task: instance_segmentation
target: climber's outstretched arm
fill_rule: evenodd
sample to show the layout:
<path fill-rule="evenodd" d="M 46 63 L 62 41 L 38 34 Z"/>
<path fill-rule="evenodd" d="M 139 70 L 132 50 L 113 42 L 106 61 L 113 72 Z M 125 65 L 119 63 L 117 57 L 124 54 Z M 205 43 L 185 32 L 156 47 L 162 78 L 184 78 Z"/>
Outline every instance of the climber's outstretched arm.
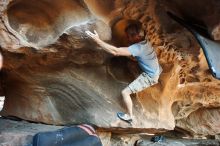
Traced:
<path fill-rule="evenodd" d="M 94 29 L 94 33 L 90 32 L 91 31 L 86 31 L 86 34 L 89 36 L 99 45 L 106 51 L 109 53 L 110 53 L 116 56 L 131 56 L 131 53 L 129 52 L 127 47 L 119 47 L 119 48 L 109 44 L 105 42 L 100 39 L 98 34 Z"/>

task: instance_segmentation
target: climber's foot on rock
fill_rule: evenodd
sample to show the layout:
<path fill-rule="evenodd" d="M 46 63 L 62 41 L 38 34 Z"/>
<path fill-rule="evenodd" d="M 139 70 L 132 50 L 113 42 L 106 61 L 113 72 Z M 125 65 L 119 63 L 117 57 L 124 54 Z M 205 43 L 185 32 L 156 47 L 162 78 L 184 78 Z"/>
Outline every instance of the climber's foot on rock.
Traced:
<path fill-rule="evenodd" d="M 117 114 L 118 118 L 132 125 L 132 119 L 129 115 L 122 112 L 118 112 Z"/>

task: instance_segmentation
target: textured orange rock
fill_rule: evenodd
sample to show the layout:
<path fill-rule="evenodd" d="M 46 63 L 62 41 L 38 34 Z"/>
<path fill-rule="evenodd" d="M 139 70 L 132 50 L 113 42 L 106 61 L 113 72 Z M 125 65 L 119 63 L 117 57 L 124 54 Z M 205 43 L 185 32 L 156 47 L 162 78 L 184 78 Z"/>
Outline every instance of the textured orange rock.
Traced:
<path fill-rule="evenodd" d="M 3 31 L 1 31 L 1 35 L 4 36 L 4 41 L 1 45 L 6 48 L 17 49 L 22 46 L 31 47 L 39 49 L 53 43 L 64 33 L 70 28 L 87 22 L 95 19 L 91 14 L 95 14 L 96 18 L 103 20 L 107 24 L 112 19 L 112 15 L 116 16 L 110 13 L 115 9 L 115 2 L 111 1 L 101 2 L 97 2 L 92 0 L 83 2 L 84 1 L 74 1 L 68 0 L 64 1 L 60 0 L 56 0 L 51 3 L 46 0 L 41 0 L 37 1 L 31 0 L 12 0 L 9 4 L 9 1 L 2 2 L 2 6 L 0 6 L 2 15 L 1 14 L 1 19 L 4 23 L 3 24 L 2 29 L 10 32 L 14 35 L 8 35 Z"/>
<path fill-rule="evenodd" d="M 55 42 L 61 34 L 65 32 L 70 27 L 78 25 L 87 21 L 90 19 L 90 13 L 86 10 L 86 6 L 77 1 L 72 1 L 68 0 L 64 1 L 58 0 L 53 1 L 52 3 L 44 0 L 34 1 L 28 0 L 18 1 L 14 0 L 16 1 L 11 2 L 7 9 L 7 14 L 9 26 L 15 31 L 16 31 L 24 41 L 30 43 L 34 47 L 41 47 Z"/>
<path fill-rule="evenodd" d="M 220 108 L 220 97 L 219 88 L 220 82 L 212 77 L 208 70 L 208 67 L 204 56 L 200 48 L 191 34 L 169 18 L 166 14 L 167 9 L 178 12 L 184 17 L 188 14 L 192 14 L 191 19 L 199 19 L 205 23 L 211 31 L 216 22 L 211 23 L 212 19 L 208 17 L 209 15 L 208 10 L 199 12 L 203 5 L 200 0 L 201 5 L 195 10 L 198 13 L 189 13 L 193 10 L 190 3 L 185 4 L 184 1 L 179 0 L 175 2 L 170 0 L 165 3 L 160 0 L 116 1 L 108 1 L 101 3 L 92 0 L 81 3 L 69 1 L 65 3 L 58 0 L 53 2 L 53 8 L 43 9 L 46 6 L 43 0 L 37 2 L 33 9 L 34 15 L 26 12 L 31 9 L 24 10 L 18 5 L 26 5 L 31 8 L 33 2 L 24 0 L 12 3 L 8 8 L 9 25 L 23 38 L 29 36 L 28 33 L 20 33 L 18 25 L 31 27 L 32 33 L 40 39 L 33 40 L 29 39 L 25 40 L 27 43 L 38 44 L 43 46 L 54 42 L 56 43 L 38 50 L 24 47 L 19 49 L 22 43 L 17 35 L 12 35 L 5 25 L 4 20 L 0 25 L 1 29 L 0 34 L 5 39 L 0 41 L 5 59 L 3 72 L 6 100 L 5 107 L 2 114 L 17 116 L 24 119 L 54 124 L 63 124 L 85 122 L 90 122 L 101 127 L 111 128 L 109 124 L 116 120 L 115 112 L 124 110 L 120 96 L 120 91 L 131 81 L 138 75 L 139 71 L 137 64 L 129 59 L 123 58 L 116 58 L 101 51 L 95 44 L 85 37 L 84 32 L 86 30 L 98 29 L 102 39 L 111 40 L 110 26 L 114 36 L 111 41 L 124 46 L 129 43 L 125 41 L 124 30 L 126 23 L 125 19 L 136 19 L 141 21 L 147 33 L 149 39 L 152 43 L 157 53 L 160 62 L 163 68 L 163 72 L 161 76 L 158 84 L 137 94 L 138 98 L 133 98 L 134 102 L 134 110 L 137 120 L 134 130 L 145 130 L 149 128 L 163 129 L 172 129 L 176 126 L 191 132 L 193 135 L 214 135 L 220 132 Z M 43 22 L 32 20 L 28 20 L 32 16 L 39 18 Z M 182 4 L 187 8 L 185 12 L 177 6 Z M 18 50 L 11 50 L 12 45 L 17 46 Z M 56 39 L 65 31 L 67 32 L 56 41 Z M 49 34 L 53 36 L 51 40 L 47 41 Z M 89 21 L 87 23 L 76 26 L 78 23 Z M 94 19 L 94 17 L 101 19 L 104 23 Z M 59 18 L 65 18 L 67 21 L 62 22 Z M 127 127 L 122 121 L 119 125 Z M 211 17 L 216 19 L 218 14 Z M 67 31 L 65 30 L 71 26 L 72 28 Z M 213 0 L 214 4 L 218 4 L 218 2 Z M 34 13 L 42 9 L 40 13 Z M 45 38 L 43 34 L 48 34 Z M 48 15 L 42 15 L 43 12 Z M 203 3 L 206 5 L 207 1 Z"/>

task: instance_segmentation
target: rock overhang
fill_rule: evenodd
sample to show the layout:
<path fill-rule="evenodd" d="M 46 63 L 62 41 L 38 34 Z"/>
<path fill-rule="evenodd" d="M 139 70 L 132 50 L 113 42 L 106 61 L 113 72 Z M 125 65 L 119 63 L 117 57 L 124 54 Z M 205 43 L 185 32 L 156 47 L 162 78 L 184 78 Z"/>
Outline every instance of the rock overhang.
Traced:
<path fill-rule="evenodd" d="M 40 50 L 36 52 L 27 52 L 27 48 L 20 54 L 7 52 L 7 47 L 3 47 L 5 59 L 4 72 L 7 77 L 4 80 L 6 87 L 6 92 L 7 97 L 6 106 L 3 112 L 6 115 L 14 115 L 29 120 L 49 123 L 64 124 L 91 120 L 91 122 L 105 128 L 115 117 L 115 113 L 119 110 L 123 110 L 123 107 L 120 96 L 120 92 L 126 85 L 126 84 L 138 74 L 135 63 L 127 59 L 117 59 L 110 56 L 99 50 L 96 50 L 97 46 L 81 36 L 83 35 L 85 29 L 104 28 L 99 31 L 107 41 L 111 39 L 111 22 L 118 17 L 128 19 L 137 19 L 143 22 L 148 34 L 150 40 L 155 47 L 161 64 L 164 70 L 158 85 L 139 93 L 139 98 L 134 98 L 134 101 L 138 108 L 135 109 L 140 121 L 138 128 L 158 128 L 173 129 L 175 125 L 187 130 L 195 134 L 203 134 L 205 135 L 218 133 L 218 122 L 219 104 L 218 81 L 212 78 L 207 70 L 208 68 L 201 51 L 190 34 L 168 18 L 165 13 L 167 9 L 172 10 L 185 17 L 189 18 L 193 7 L 192 3 L 184 3 L 180 0 L 176 1 L 168 1 L 164 5 L 158 1 L 117 1 L 114 3 L 109 1 L 98 4 L 95 0 L 81 2 L 75 1 L 67 1 L 67 4 L 70 8 L 69 12 L 74 12 L 78 9 L 71 9 L 78 5 L 80 10 L 66 17 L 62 13 L 62 9 L 56 8 L 61 6 L 58 0 L 53 2 L 54 7 L 48 8 L 48 11 L 58 10 L 54 14 L 58 13 L 69 21 L 60 22 L 60 26 L 54 24 L 59 24 L 58 17 L 52 17 L 46 9 L 40 12 L 48 14 L 41 19 L 46 21 L 37 25 L 47 26 L 51 27 L 52 39 L 46 39 L 40 36 L 51 32 L 43 29 L 32 29 L 34 35 L 40 38 L 35 40 L 30 38 L 30 40 L 26 39 L 26 43 L 37 46 Z M 31 15 L 22 9 L 19 5 L 23 3 L 33 5 L 32 1 L 19 0 L 8 6 L 8 23 L 13 30 L 19 35 L 18 40 L 30 35 L 24 33 L 20 33 L 19 29 L 12 23 L 17 23 L 21 17 L 14 17 L 15 12 L 21 12 L 30 17 Z M 204 12 L 198 10 L 204 8 L 200 5 L 195 9 L 196 13 L 192 13 L 191 19 L 197 17 L 211 30 L 217 23 L 212 22 L 214 16 L 210 17 L 207 6 Z M 202 117 L 202 121 L 206 123 L 212 122 L 208 126 L 204 126 L 195 120 L 204 113 L 209 119 Z M 36 3 L 33 9 L 37 11 L 44 7 L 45 1 L 42 0 Z M 90 22 L 79 26 L 71 19 L 76 17 L 76 22 Z M 105 104 L 94 107 L 91 104 L 99 103 L 102 99 Z M 93 108 L 93 110 L 86 110 L 83 104 Z M 91 99 L 87 101 L 80 101 L 79 97 Z M 102 120 L 96 121 L 97 115 L 102 115 Z M 36 25 L 39 21 L 35 23 L 30 20 L 25 20 L 30 24 L 32 23 Z M 209 4 L 218 4 L 218 2 L 213 0 Z M 97 23 L 96 19 L 100 18 L 103 22 Z M 72 22 L 74 27 L 66 32 L 66 29 L 72 26 Z M 77 114 L 80 108 L 84 114 Z M 186 11 L 182 10 L 180 6 L 186 7 Z M 194 124 L 201 126 L 200 131 Z M 68 5 L 68 2 L 73 2 L 74 7 L 71 7 L 73 4 Z M 94 109 L 100 111 L 94 114 Z M 123 40 L 123 34 L 119 39 Z M 25 105 L 25 103 L 33 103 L 29 105 Z M 75 109 L 75 115 L 71 109 Z M 42 15 L 38 15 L 40 20 Z M 81 19 L 77 19 L 79 17 L 85 17 Z M 26 25 L 21 25 L 21 27 L 26 27 Z M 26 110 L 26 114 L 21 112 Z M 24 46 L 30 46 L 24 43 Z M 21 56 L 16 58 L 12 56 Z M 100 113 L 102 110 L 105 114 Z M 206 0 L 203 4 L 207 4 Z M 83 87 L 87 87 L 88 91 Z M 212 106 L 213 110 L 209 109 Z M 93 22 L 89 21 L 91 18 Z M 53 43 L 48 47 L 47 45 Z M 13 89 L 14 93 L 10 91 Z M 87 119 L 84 117 L 91 117 Z M 36 28 L 36 26 L 30 26 Z"/>

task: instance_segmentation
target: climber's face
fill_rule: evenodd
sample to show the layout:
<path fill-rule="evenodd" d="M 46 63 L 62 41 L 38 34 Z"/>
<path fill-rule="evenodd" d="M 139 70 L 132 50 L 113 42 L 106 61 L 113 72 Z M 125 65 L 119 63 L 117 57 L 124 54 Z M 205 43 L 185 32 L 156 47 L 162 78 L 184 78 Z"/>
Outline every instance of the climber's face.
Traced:
<path fill-rule="evenodd" d="M 143 30 L 141 30 L 139 34 L 132 35 L 128 35 L 128 41 L 133 44 L 133 43 L 137 43 L 144 40 L 144 38 L 145 34 Z"/>

